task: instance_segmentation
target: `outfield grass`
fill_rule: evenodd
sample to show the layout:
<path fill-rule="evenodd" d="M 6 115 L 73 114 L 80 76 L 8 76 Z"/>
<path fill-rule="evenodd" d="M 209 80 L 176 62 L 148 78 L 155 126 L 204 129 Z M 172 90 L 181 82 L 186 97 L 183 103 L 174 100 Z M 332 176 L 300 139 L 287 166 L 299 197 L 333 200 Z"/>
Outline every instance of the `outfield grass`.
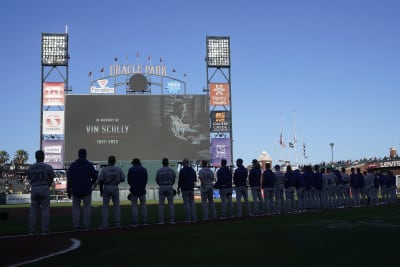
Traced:
<path fill-rule="evenodd" d="M 124 229 L 120 231 L 105 231 L 98 235 L 79 235 L 83 247 L 71 253 L 42 261 L 30 266 L 80 266 L 84 265 L 97 266 L 240 266 L 248 265 L 285 266 L 397 266 L 400 258 L 397 253 L 400 233 L 400 204 L 383 206 L 346 209 L 268 217 L 260 217 L 186 224 L 162 225 Z M 0 221 L 0 234 L 6 231 L 14 233 L 23 232 L 27 224 L 27 218 L 22 218 L 16 221 Z M 50 220 L 53 227 L 57 230 L 70 229 L 71 219 L 69 213 Z M 149 205 L 150 220 L 157 221 L 157 205 Z M 100 208 L 93 208 L 93 224 L 100 223 Z M 122 215 L 127 224 L 130 220 L 129 206 L 123 206 Z M 182 205 L 176 204 L 177 218 L 183 218 Z"/>

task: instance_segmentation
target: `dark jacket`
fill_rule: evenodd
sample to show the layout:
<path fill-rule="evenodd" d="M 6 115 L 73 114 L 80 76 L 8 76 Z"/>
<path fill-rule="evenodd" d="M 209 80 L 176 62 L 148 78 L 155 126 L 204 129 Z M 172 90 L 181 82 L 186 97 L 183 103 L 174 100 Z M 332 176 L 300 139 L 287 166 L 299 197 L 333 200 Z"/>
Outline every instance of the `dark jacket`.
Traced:
<path fill-rule="evenodd" d="M 244 166 L 240 166 L 234 171 L 233 180 L 236 187 L 246 186 L 247 174 L 247 170 Z"/>
<path fill-rule="evenodd" d="M 262 188 L 273 188 L 275 180 L 275 174 L 271 171 L 273 170 L 268 169 L 263 172 L 262 181 Z"/>
<path fill-rule="evenodd" d="M 94 185 L 98 178 L 98 174 L 91 162 L 84 158 L 79 158 L 72 163 L 67 173 L 67 192 L 73 195 L 84 196 L 91 194 L 92 190 L 92 186 Z"/>
<path fill-rule="evenodd" d="M 128 183 L 130 186 L 130 191 L 132 195 L 139 196 L 146 194 L 146 187 L 148 180 L 148 175 L 147 171 L 144 167 L 140 166 L 133 166 L 129 169 L 128 174 Z"/>
<path fill-rule="evenodd" d="M 195 190 L 194 189 L 194 185 L 197 179 L 196 174 L 196 173 L 193 168 L 188 166 L 184 166 L 180 171 L 179 173 L 178 184 L 178 188 L 179 188 L 183 191 Z"/>
<path fill-rule="evenodd" d="M 222 188 L 232 188 L 232 176 L 231 172 L 229 168 L 225 166 L 226 167 L 221 167 L 217 172 L 217 180 L 215 188 L 219 189 Z"/>
<path fill-rule="evenodd" d="M 261 186 L 261 174 L 262 176 L 261 169 L 258 167 L 254 167 L 250 170 L 249 175 L 249 183 L 251 187 Z"/>

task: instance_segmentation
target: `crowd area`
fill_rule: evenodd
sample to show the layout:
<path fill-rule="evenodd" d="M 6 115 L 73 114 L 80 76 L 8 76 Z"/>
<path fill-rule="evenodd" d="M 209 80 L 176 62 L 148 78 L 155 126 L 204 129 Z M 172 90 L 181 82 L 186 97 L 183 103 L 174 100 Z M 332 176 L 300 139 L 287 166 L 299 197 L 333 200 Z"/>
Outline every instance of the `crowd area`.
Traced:
<path fill-rule="evenodd" d="M 203 161 L 197 173 L 188 159 L 183 159 L 182 166 L 178 173 L 170 167 L 168 159 L 164 158 L 156 174 L 156 182 L 158 186 L 158 224 L 172 223 L 176 223 L 174 202 L 176 194 L 180 194 L 183 200 L 184 214 L 184 222 L 196 222 L 198 219 L 194 196 L 195 184 L 200 181 L 202 220 L 234 218 L 245 216 L 263 216 L 296 213 L 313 210 L 379 205 L 397 202 L 396 187 L 396 178 L 391 171 L 376 173 L 371 169 L 364 173 L 358 168 L 352 168 L 348 173 L 345 167 L 338 169 L 321 165 L 305 166 L 301 169 L 293 169 L 289 164 L 283 172 L 280 165 L 272 167 L 270 163 L 266 163 L 263 170 L 258 161 L 254 159 L 251 166 L 246 168 L 240 158 L 236 160 L 236 168 L 229 167 L 226 160 L 222 158 L 220 166 L 216 171 L 211 169 L 207 161 Z M 67 173 L 67 194 L 72 200 L 72 227 L 76 230 L 89 230 L 91 223 L 91 210 L 92 192 L 97 186 L 103 199 L 101 228 L 109 228 L 109 208 L 111 201 L 113 206 L 113 222 L 115 227 L 121 227 L 121 218 L 119 184 L 127 179 L 130 189 L 132 226 L 148 224 L 146 197 L 146 189 L 148 178 L 147 169 L 142 166 L 139 158 L 133 159 L 132 166 L 126 175 L 116 164 L 116 156 L 109 156 L 107 165 L 98 173 L 86 158 L 86 149 L 80 149 L 77 160 L 72 163 Z M 43 151 L 37 151 L 38 161 L 29 168 L 27 178 L 32 186 L 31 197 L 32 202 L 31 206 L 29 228 L 33 235 L 36 231 L 36 214 L 40 208 L 43 214 L 42 233 L 49 232 L 49 186 L 54 182 L 55 176 L 51 166 L 43 163 L 44 155 Z M 221 205 L 218 211 L 214 202 L 214 190 L 219 190 Z M 164 210 L 167 203 L 168 218 Z"/>

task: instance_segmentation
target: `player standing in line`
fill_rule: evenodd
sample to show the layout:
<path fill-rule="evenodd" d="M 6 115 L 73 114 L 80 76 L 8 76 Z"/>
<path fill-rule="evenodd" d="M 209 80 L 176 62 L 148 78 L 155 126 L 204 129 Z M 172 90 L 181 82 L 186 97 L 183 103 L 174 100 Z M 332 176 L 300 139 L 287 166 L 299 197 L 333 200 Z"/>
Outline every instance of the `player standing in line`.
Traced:
<path fill-rule="evenodd" d="M 375 177 L 374 170 L 372 169 L 368 169 L 365 178 L 365 184 L 367 199 L 367 205 L 371 206 L 376 204 L 374 194 L 375 196 L 375 185 L 374 180 L 375 182 Z"/>
<path fill-rule="evenodd" d="M 196 173 L 194 169 L 189 165 L 189 161 L 186 157 L 182 162 L 183 166 L 179 172 L 178 185 L 178 195 L 181 190 L 182 194 L 184 210 L 185 222 L 197 222 L 197 218 L 194 199 L 194 185 L 197 179 Z"/>
<path fill-rule="evenodd" d="M 304 168 L 303 176 L 305 184 L 304 197 L 304 207 L 305 209 L 309 209 L 313 208 L 314 201 L 313 200 L 312 190 L 313 184 L 314 176 L 311 165 L 305 165 Z"/>
<path fill-rule="evenodd" d="M 216 219 L 216 210 L 214 201 L 213 196 L 213 190 L 214 174 L 210 168 L 209 168 L 206 160 L 202 160 L 202 167 L 198 173 L 200 181 L 201 181 L 201 194 L 203 213 L 203 220 L 209 220 L 210 216 L 209 215 L 211 212 L 211 219 Z"/>
<path fill-rule="evenodd" d="M 355 207 L 359 207 L 360 203 L 359 195 L 359 191 L 357 177 L 356 173 L 354 168 L 351 168 L 350 181 L 351 193 L 353 201 L 353 206 Z"/>
<path fill-rule="evenodd" d="M 265 165 L 265 171 L 263 172 L 262 181 L 262 186 L 264 195 L 265 205 L 265 211 L 266 215 L 272 215 L 273 211 L 274 199 L 273 189 L 275 180 L 275 176 L 271 169 L 271 164 L 267 162 Z"/>
<path fill-rule="evenodd" d="M 231 171 L 228 166 L 227 168 L 227 163 L 226 159 L 222 159 L 221 162 L 221 166 L 218 170 L 217 173 L 217 180 L 216 185 L 215 187 L 220 189 L 221 205 L 221 211 L 220 218 L 224 220 L 227 216 L 227 210 L 229 207 L 230 215 L 233 219 L 232 191 L 233 193 L 232 184 L 232 175 Z"/>
<path fill-rule="evenodd" d="M 299 169 L 297 169 L 293 171 L 295 176 L 295 186 L 297 198 L 296 212 L 303 212 L 304 210 L 304 196 L 305 186 L 304 177 L 302 173 L 301 173 Z"/>
<path fill-rule="evenodd" d="M 329 193 L 328 189 L 329 179 L 330 174 L 328 172 L 327 174 L 326 168 L 321 168 L 322 179 L 321 196 L 321 208 L 324 209 L 328 209 L 329 207 Z"/>
<path fill-rule="evenodd" d="M 263 200 L 261 192 L 261 180 L 262 174 L 261 167 L 259 163 L 256 159 L 253 159 L 252 162 L 253 167 L 252 168 L 249 172 L 249 184 L 251 188 L 251 190 L 253 201 L 253 214 L 256 216 L 262 216 L 264 208 L 263 207 Z"/>
<path fill-rule="evenodd" d="M 314 193 L 313 191 L 315 201 L 314 208 L 320 209 L 322 206 L 322 197 L 323 181 L 322 174 L 320 170 L 320 166 L 319 165 L 315 165 L 314 168 L 314 175 L 313 179 Z"/>
<path fill-rule="evenodd" d="M 279 165 L 275 165 L 274 170 L 275 168 L 275 173 L 274 192 L 275 199 L 276 201 L 274 210 L 274 214 L 282 214 L 284 211 L 284 173 L 280 170 L 280 166 Z"/>
<path fill-rule="evenodd" d="M 173 187 L 172 187 L 175 182 L 176 174 L 173 169 L 169 167 L 169 161 L 166 157 L 162 161 L 163 167 L 158 170 L 156 174 L 156 182 L 159 186 L 159 224 L 164 224 L 164 204 L 166 197 L 168 202 L 169 212 L 170 223 L 175 225 L 175 212 L 173 200 L 174 196 Z"/>
<path fill-rule="evenodd" d="M 242 217 L 243 213 L 242 202 L 242 197 L 244 199 L 247 211 L 247 215 L 251 217 L 251 211 L 249 199 L 248 197 L 247 182 L 248 171 L 247 170 L 243 165 L 243 160 L 239 158 L 238 158 L 236 162 L 237 167 L 234 172 L 233 177 L 233 181 L 235 185 L 236 197 L 237 211 L 237 215 L 238 217 Z"/>
<path fill-rule="evenodd" d="M 363 173 L 362 173 L 360 168 L 356 168 L 356 180 L 357 178 L 358 189 L 360 197 L 360 205 L 365 205 L 366 190 L 365 185 L 364 177 Z"/>
<path fill-rule="evenodd" d="M 50 190 L 49 188 L 53 182 L 55 175 L 52 166 L 44 163 L 45 155 L 41 149 L 35 152 L 36 163 L 29 167 L 27 174 L 27 179 L 31 186 L 31 204 L 29 214 L 29 234 L 36 234 L 36 226 L 38 209 L 41 208 L 41 228 L 42 234 L 47 234 L 49 231 L 49 222 L 50 200 Z"/>
<path fill-rule="evenodd" d="M 81 202 L 83 202 L 83 230 L 89 230 L 90 224 L 91 214 L 91 210 L 92 190 L 98 178 L 98 174 L 93 165 L 93 164 L 86 159 L 87 155 L 86 149 L 81 148 L 78 152 L 78 159 L 71 164 L 67 174 L 67 194 L 70 199 L 72 194 L 72 220 L 74 229 L 77 230 L 81 229 L 80 224 L 80 216 Z"/>
<path fill-rule="evenodd" d="M 148 173 L 146 168 L 142 167 L 140 160 L 136 157 L 132 162 L 133 166 L 129 169 L 128 174 L 128 183 L 130 186 L 131 201 L 132 219 L 132 223 L 135 227 L 138 223 L 138 200 L 140 201 L 141 213 L 144 226 L 148 224 L 147 217 L 146 194 L 146 187 L 148 180 Z"/>
<path fill-rule="evenodd" d="M 288 165 L 286 170 L 284 182 L 286 201 L 286 212 L 289 213 L 293 213 L 295 208 L 295 196 L 294 198 L 295 192 L 295 188 L 296 178 L 291 166 L 292 165 Z"/>
<path fill-rule="evenodd" d="M 342 192 L 344 200 L 344 207 L 349 207 L 351 206 L 350 189 L 350 177 L 346 172 L 346 168 L 344 167 L 343 166 L 341 170 L 342 182 Z"/>
<path fill-rule="evenodd" d="M 104 167 L 101 172 L 98 180 L 100 187 L 100 194 L 103 198 L 102 213 L 102 228 L 108 228 L 108 212 L 110 200 L 111 199 L 113 203 L 114 211 L 114 219 L 115 227 L 121 227 L 120 220 L 121 222 L 120 200 L 119 193 L 119 189 L 118 184 L 125 181 L 125 175 L 120 167 L 115 166 L 116 160 L 115 156 L 110 155 L 108 159 L 108 166 Z"/>

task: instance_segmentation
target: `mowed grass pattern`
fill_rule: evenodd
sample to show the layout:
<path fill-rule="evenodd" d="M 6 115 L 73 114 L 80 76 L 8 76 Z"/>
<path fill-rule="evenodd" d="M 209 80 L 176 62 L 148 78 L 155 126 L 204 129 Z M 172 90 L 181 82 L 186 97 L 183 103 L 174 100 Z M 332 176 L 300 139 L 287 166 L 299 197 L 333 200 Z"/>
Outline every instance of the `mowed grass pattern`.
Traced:
<path fill-rule="evenodd" d="M 259 265 L 274 266 L 397 266 L 400 258 L 397 253 L 400 233 L 400 205 L 394 204 L 385 206 L 342 209 L 288 215 L 256 217 L 193 223 L 187 224 L 183 223 L 159 225 L 151 225 L 146 227 L 126 228 L 119 230 L 95 231 L 99 234 L 76 233 L 76 237 L 82 241 L 82 245 L 78 250 L 33 264 L 30 266 L 80 266 L 88 264 L 92 266 L 249 266 Z M 19 233 L 24 232 L 27 226 L 27 218 L 20 218 L 15 221 L 11 219 L 7 221 L 0 221 L 1 234 Z M 51 218 L 52 231 L 69 230 L 71 222 L 70 213 Z M 100 225 L 101 207 L 93 207 L 93 226 Z M 149 205 L 150 222 L 157 222 L 158 205 Z M 130 206 L 122 206 L 123 223 L 130 224 Z M 175 204 L 178 221 L 183 219 L 183 204 Z M 201 218 L 201 206 L 197 206 L 199 218 Z M 112 209 L 110 209 L 110 222 L 112 222 Z M 217 203 L 217 211 L 221 208 Z"/>

